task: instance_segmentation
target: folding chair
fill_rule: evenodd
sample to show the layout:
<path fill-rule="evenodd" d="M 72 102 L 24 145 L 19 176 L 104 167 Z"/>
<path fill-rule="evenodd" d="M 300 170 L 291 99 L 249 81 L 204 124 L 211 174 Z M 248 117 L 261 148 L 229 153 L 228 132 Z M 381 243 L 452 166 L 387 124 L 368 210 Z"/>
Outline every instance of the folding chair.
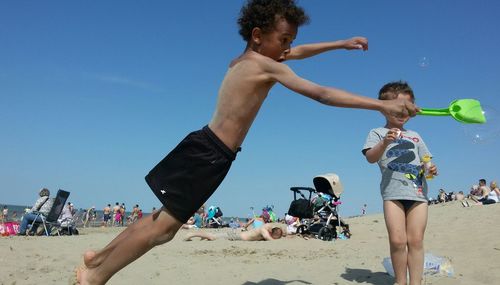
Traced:
<path fill-rule="evenodd" d="M 55 198 L 52 206 L 47 216 L 46 217 L 40 213 L 37 214 L 37 216 L 32 224 L 32 228 L 36 222 L 43 224 L 45 236 L 49 236 L 48 227 L 54 227 L 58 235 L 60 236 L 59 226 L 58 219 L 69 196 L 70 192 L 59 189 Z"/>

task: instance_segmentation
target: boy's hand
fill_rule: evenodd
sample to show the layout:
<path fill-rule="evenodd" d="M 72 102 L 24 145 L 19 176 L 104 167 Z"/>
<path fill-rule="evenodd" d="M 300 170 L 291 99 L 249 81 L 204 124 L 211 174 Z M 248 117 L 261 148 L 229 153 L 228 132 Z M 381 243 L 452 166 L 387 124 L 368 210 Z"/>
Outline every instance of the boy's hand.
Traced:
<path fill-rule="evenodd" d="M 365 51 L 368 50 L 368 41 L 366 38 L 362 37 L 353 37 L 353 38 L 345 40 L 344 39 L 344 44 L 343 46 L 346 50 L 361 49 Z"/>
<path fill-rule="evenodd" d="M 386 147 L 391 143 L 395 141 L 399 136 L 401 132 L 398 128 L 391 128 L 387 133 L 384 138 L 383 141 L 384 146 L 386 146 Z"/>
<path fill-rule="evenodd" d="M 416 105 L 410 101 L 403 98 L 399 98 L 392 100 L 384 100 L 381 112 L 386 115 L 398 117 L 408 117 L 406 116 L 414 117 L 420 109 Z"/>
<path fill-rule="evenodd" d="M 431 164 L 433 165 L 429 168 L 430 175 L 431 173 L 434 176 L 438 176 L 438 172 L 437 168 L 435 164 Z"/>

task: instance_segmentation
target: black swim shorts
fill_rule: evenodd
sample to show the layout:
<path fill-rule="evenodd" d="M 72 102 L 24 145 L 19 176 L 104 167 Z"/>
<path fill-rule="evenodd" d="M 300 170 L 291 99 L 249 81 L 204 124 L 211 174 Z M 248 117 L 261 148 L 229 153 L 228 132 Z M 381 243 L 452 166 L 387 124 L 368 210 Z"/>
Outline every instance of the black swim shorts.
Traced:
<path fill-rule="evenodd" d="M 232 163 L 237 155 L 230 149 L 206 126 L 202 129 L 191 133 L 178 144 L 168 155 L 153 168 L 145 178 L 148 184 L 154 193 L 168 211 L 178 220 L 185 223 L 208 199 L 218 187 L 225 177 L 229 170 Z"/>

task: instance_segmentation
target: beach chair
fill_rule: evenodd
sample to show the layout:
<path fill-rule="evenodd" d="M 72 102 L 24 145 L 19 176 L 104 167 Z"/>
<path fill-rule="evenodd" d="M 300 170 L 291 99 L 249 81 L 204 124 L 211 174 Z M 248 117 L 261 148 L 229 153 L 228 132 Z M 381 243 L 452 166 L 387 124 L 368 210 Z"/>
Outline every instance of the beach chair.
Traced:
<path fill-rule="evenodd" d="M 32 224 L 32 228 L 35 223 L 43 223 L 44 235 L 49 236 L 49 228 L 55 230 L 58 236 L 60 236 L 60 229 L 59 231 L 60 225 L 58 219 L 69 196 L 70 192 L 59 189 L 53 203 L 51 209 L 46 217 L 40 213 L 37 214 L 37 216 Z"/>
<path fill-rule="evenodd" d="M 223 214 L 220 208 L 215 206 L 209 206 L 207 216 L 205 224 L 210 228 L 218 228 L 223 226 L 219 220 L 223 215 Z"/>

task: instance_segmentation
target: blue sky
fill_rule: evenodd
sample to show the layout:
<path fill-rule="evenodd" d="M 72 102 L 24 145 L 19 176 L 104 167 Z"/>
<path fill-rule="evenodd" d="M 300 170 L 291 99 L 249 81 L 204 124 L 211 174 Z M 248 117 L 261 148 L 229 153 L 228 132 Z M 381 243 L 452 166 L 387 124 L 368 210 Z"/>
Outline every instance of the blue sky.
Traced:
<path fill-rule="evenodd" d="M 130 206 L 137 203 L 146 211 L 159 204 L 144 181 L 144 175 L 189 132 L 205 125 L 211 118 L 219 85 L 231 59 L 239 55 L 245 46 L 237 31 L 236 19 L 243 1 L 200 1 L 178 1 L 1 1 L 0 9 L 0 203 L 17 204 L 32 204 L 40 187 L 71 191 L 70 199 L 79 207 L 103 207 L 106 203 L 123 202 Z M 430 182 L 430 195 L 435 196 L 440 187 L 450 191 L 468 190 L 480 178 L 499 180 L 500 135 L 498 118 L 500 87 L 500 58 L 498 54 L 500 17 L 500 2 L 491 0 L 390 1 L 299 1 L 311 17 L 311 23 L 300 29 L 295 44 L 335 40 L 361 35 L 369 39 L 369 51 L 333 51 L 306 60 L 287 63 L 301 76 L 318 83 L 373 97 L 385 82 L 403 79 L 411 83 L 420 107 L 447 107 L 452 100 L 462 98 L 477 98 L 491 113 L 490 123 L 479 130 L 474 126 L 464 126 L 448 117 L 416 117 L 406 126 L 419 132 L 429 146 L 441 175 Z M 341 215 L 358 215 L 363 204 L 368 204 L 368 213 L 380 212 L 382 205 L 378 187 L 380 178 L 378 166 L 367 163 L 360 151 L 369 129 L 385 124 L 379 112 L 334 108 L 322 105 L 277 85 L 264 104 L 227 178 L 206 204 L 220 206 L 226 215 L 248 216 L 251 205 L 257 209 L 272 204 L 279 215 L 286 212 L 293 197 L 290 186 L 311 186 L 314 175 L 332 172 L 338 173 L 345 187 Z M 474 143 L 470 134 L 485 135 L 486 142 Z"/>

